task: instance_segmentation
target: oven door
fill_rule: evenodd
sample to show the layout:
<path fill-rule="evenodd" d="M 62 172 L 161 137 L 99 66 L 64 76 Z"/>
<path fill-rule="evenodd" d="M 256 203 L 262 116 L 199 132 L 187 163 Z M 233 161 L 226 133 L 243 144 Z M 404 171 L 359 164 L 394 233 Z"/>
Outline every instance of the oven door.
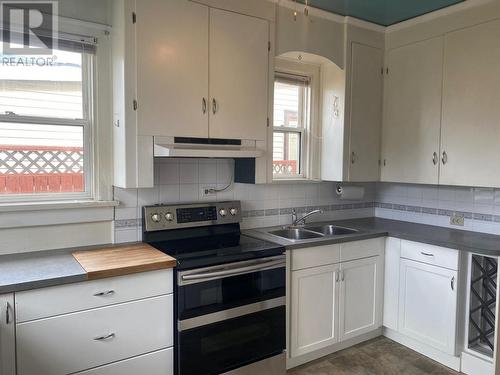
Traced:
<path fill-rule="evenodd" d="M 178 277 L 177 332 L 176 363 L 177 373 L 181 375 L 220 374 L 282 353 L 285 348 L 285 256 L 274 257 L 194 270 L 179 272 Z"/>

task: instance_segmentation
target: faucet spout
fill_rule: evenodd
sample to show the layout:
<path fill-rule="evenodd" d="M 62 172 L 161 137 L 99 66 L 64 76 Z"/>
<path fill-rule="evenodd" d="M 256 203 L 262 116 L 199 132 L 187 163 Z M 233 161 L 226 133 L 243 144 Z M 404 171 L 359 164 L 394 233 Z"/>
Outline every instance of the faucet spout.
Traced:
<path fill-rule="evenodd" d="M 292 226 L 298 226 L 302 224 L 305 225 L 306 221 L 307 218 L 315 214 L 322 213 L 323 213 L 323 210 L 319 209 L 311 211 L 312 212 L 307 213 L 300 218 L 297 217 L 297 214 L 295 209 L 293 209 L 292 212 Z"/>

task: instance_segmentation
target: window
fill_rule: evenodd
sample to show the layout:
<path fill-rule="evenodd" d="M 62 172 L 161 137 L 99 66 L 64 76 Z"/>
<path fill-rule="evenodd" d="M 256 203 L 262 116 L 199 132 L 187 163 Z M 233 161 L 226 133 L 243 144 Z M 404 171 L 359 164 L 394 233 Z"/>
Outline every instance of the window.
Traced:
<path fill-rule="evenodd" d="M 274 93 L 274 121 L 273 144 L 273 178 L 277 179 L 282 178 L 307 178 L 306 161 L 308 149 L 308 142 L 307 142 L 310 118 L 311 102 L 311 96 L 310 77 L 279 72 L 275 74 Z"/>
<path fill-rule="evenodd" d="M 0 200 L 48 200 L 70 198 L 86 199 L 93 197 L 92 179 L 93 167 L 92 158 L 93 71 L 95 52 L 93 41 L 86 42 L 81 37 L 78 41 L 62 40 L 58 41 L 58 49 L 53 51 L 53 55 L 0 55 Z"/>

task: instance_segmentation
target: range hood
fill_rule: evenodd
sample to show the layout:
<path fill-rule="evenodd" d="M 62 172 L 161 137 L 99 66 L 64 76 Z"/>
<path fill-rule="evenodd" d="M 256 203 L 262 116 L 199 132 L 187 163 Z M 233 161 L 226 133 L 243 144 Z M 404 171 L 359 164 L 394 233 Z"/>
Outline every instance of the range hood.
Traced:
<path fill-rule="evenodd" d="M 263 156 L 263 150 L 259 149 L 256 141 L 238 140 L 216 139 L 176 137 L 154 137 L 154 157 L 183 157 L 206 158 L 255 158 Z"/>

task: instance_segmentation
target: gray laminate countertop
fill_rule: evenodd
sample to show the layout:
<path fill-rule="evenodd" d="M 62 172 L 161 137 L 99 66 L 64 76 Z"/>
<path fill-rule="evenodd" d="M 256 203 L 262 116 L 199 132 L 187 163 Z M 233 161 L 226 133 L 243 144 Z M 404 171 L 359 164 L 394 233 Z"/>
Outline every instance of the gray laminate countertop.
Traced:
<path fill-rule="evenodd" d="M 32 289 L 74 282 L 83 281 L 87 279 L 87 274 L 80 265 L 74 258 L 70 250 L 40 251 L 38 252 L 6 255 L 0 256 L 0 294 Z"/>
<path fill-rule="evenodd" d="M 245 231 L 248 235 L 274 242 L 284 246 L 288 249 L 293 249 L 352 241 L 387 236 L 418 242 L 485 255 L 494 256 L 500 256 L 500 236 L 496 235 L 467 231 L 429 225 L 377 218 L 365 218 L 361 219 L 356 219 L 333 221 L 327 223 L 359 230 L 354 234 L 331 237 L 326 237 L 304 241 L 293 242 L 268 234 L 265 229 L 263 230 L 256 229 Z"/>

